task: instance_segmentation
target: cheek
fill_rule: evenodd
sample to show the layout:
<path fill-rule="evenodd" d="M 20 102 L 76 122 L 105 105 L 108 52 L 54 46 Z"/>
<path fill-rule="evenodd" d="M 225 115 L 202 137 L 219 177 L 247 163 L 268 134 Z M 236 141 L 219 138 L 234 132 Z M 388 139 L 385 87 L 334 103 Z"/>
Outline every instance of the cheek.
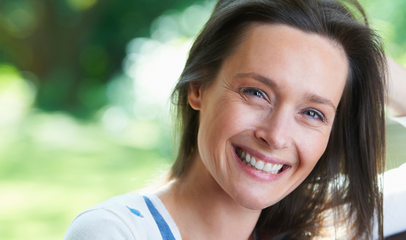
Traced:
<path fill-rule="evenodd" d="M 230 100 L 226 101 L 219 101 L 209 108 L 205 112 L 201 112 L 202 116 L 200 126 L 200 130 L 203 138 L 210 138 L 209 142 L 215 140 L 219 141 L 223 141 L 234 134 L 236 134 L 240 131 L 243 131 L 244 126 L 248 126 L 248 121 L 247 116 L 252 116 L 246 112 L 241 105 L 242 104 L 234 103 Z"/>
<path fill-rule="evenodd" d="M 254 123 L 252 122 L 258 121 L 258 116 L 249 112 L 249 110 L 241 103 L 231 100 L 225 101 L 215 101 L 215 104 L 211 105 L 210 108 L 202 109 L 199 129 L 198 140 L 199 149 L 201 157 L 205 160 L 215 159 L 220 162 L 215 164 L 223 164 L 219 160 L 224 157 L 224 151 L 227 149 L 230 139 L 250 129 Z"/>
<path fill-rule="evenodd" d="M 329 131 L 326 131 L 326 133 L 321 133 L 317 134 L 320 136 L 315 136 L 311 138 L 307 138 L 307 141 L 302 142 L 301 147 L 299 151 L 302 164 L 306 166 L 305 167 L 307 170 L 309 174 L 311 170 L 312 170 L 317 163 L 321 156 L 322 156 L 326 149 L 329 138 Z"/>
<path fill-rule="evenodd" d="M 232 115 L 233 109 L 228 106 L 219 103 L 219 106 L 212 106 L 201 111 L 200 123 L 198 136 L 199 150 L 202 157 L 207 158 L 216 158 L 219 149 L 223 149 L 227 142 L 227 140 L 231 135 L 235 134 L 236 129 L 240 128 L 235 124 L 236 116 Z"/>

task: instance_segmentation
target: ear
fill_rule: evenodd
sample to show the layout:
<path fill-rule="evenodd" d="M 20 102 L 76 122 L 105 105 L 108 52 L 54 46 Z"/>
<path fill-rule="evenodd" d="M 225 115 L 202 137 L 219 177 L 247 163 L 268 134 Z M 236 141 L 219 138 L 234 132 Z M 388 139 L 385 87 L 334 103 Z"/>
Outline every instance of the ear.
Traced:
<path fill-rule="evenodd" d="M 195 82 L 191 82 L 189 83 L 188 94 L 188 100 L 191 107 L 195 110 L 200 110 L 201 108 L 202 99 L 203 95 L 203 87 L 201 83 Z"/>

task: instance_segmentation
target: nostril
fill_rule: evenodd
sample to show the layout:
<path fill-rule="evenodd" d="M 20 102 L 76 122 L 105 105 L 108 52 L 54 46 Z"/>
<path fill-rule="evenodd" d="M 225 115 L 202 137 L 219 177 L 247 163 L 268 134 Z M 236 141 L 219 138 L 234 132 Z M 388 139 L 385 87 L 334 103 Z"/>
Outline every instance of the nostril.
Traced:
<path fill-rule="evenodd" d="M 279 134 L 280 135 L 272 134 L 267 135 L 263 134 L 260 133 L 256 135 L 257 139 L 267 145 L 269 148 L 274 149 L 280 149 L 287 148 L 289 145 L 289 141 L 287 136 Z"/>
<path fill-rule="evenodd" d="M 261 137 L 260 140 L 262 141 L 268 145 L 269 145 L 268 141 L 265 139 Z"/>

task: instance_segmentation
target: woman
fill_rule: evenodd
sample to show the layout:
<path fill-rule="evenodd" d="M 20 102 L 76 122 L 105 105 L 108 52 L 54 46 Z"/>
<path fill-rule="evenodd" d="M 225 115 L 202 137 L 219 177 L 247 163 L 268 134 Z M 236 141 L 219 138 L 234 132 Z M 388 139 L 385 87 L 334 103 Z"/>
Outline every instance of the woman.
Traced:
<path fill-rule="evenodd" d="M 374 224 L 378 225 L 378 236 L 382 240 L 382 197 L 378 175 L 383 172 L 385 139 L 384 101 L 385 58 L 378 38 L 366 23 L 358 22 L 345 6 L 335 1 L 309 0 L 219 0 L 212 15 L 192 47 L 187 63 L 173 94 L 178 110 L 181 145 L 167 185 L 155 192 L 147 195 L 129 194 L 111 199 L 79 215 L 70 226 L 65 239 L 245 239 L 307 239 L 321 237 L 351 239 L 372 239 Z M 356 1 L 349 1 L 364 15 L 363 10 Z"/>

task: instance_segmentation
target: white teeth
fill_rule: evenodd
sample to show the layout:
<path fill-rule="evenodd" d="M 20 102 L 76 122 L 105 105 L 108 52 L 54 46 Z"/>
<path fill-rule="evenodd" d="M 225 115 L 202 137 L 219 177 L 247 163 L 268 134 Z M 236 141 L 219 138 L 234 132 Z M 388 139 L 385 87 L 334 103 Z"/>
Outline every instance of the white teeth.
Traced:
<path fill-rule="evenodd" d="M 281 168 L 283 165 L 281 164 L 275 164 L 272 169 L 272 172 L 277 173 L 278 173 Z"/>
<path fill-rule="evenodd" d="M 241 154 L 239 154 L 241 159 L 245 159 L 243 161 L 246 165 L 254 167 L 258 170 L 261 170 L 268 173 L 274 174 L 278 174 L 281 169 L 282 169 L 283 165 L 284 164 L 279 164 L 265 163 L 265 162 L 260 160 L 256 160 L 255 157 L 251 156 L 250 155 L 249 153 L 245 153 L 245 152 L 241 150 Z"/>
<path fill-rule="evenodd" d="M 273 174 L 277 169 L 277 164 L 273 164 L 271 171 Z"/>
<path fill-rule="evenodd" d="M 266 163 L 263 169 L 262 170 L 269 173 L 269 171 L 270 173 L 273 167 L 273 164 L 269 163 Z"/>
<path fill-rule="evenodd" d="M 262 170 L 264 166 L 264 162 L 260 161 L 257 161 L 255 164 L 255 168 L 259 170 Z"/>
<path fill-rule="evenodd" d="M 250 162 L 252 166 L 255 166 L 256 162 L 256 161 L 255 157 L 252 157 Z"/>

